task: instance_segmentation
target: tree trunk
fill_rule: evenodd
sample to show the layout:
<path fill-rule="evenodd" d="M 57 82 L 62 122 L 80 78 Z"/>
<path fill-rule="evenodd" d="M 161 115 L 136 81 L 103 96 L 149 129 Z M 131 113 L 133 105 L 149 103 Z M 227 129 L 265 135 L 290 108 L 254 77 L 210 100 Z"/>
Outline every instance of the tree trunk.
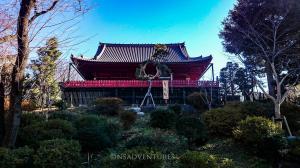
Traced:
<path fill-rule="evenodd" d="M 209 103 L 208 104 L 208 110 L 210 111 L 212 108 L 211 102 Z"/>
<path fill-rule="evenodd" d="M 22 112 L 21 105 L 23 93 L 23 88 L 24 74 L 28 59 L 29 55 L 29 37 L 28 33 L 29 27 L 29 19 L 31 11 L 34 5 L 34 0 L 22 0 L 21 2 L 20 9 L 18 17 L 17 37 L 18 45 L 18 53 L 15 65 L 13 69 L 12 76 L 11 84 L 10 105 L 7 122 L 6 121 L 5 135 L 3 145 L 7 147 L 14 147 L 20 122 L 20 117 Z"/>
<path fill-rule="evenodd" d="M 269 93 L 270 96 L 275 97 L 275 91 L 274 82 L 273 75 L 270 69 L 268 71 L 268 68 L 266 68 L 267 70 L 266 69 L 267 81 Z"/>
<path fill-rule="evenodd" d="M 4 135 L 4 130 L 5 114 L 5 94 L 4 83 L 2 82 L 0 82 L 0 143 L 2 144 L 3 139 Z"/>
<path fill-rule="evenodd" d="M 235 94 L 234 91 L 234 85 L 232 81 L 231 82 L 230 86 L 231 90 L 231 95 L 233 98 Z"/>
<path fill-rule="evenodd" d="M 280 109 L 281 104 L 278 102 L 274 102 L 275 116 L 275 118 L 281 118 L 281 114 Z"/>
<path fill-rule="evenodd" d="M 254 97 L 252 92 L 249 97 L 250 97 L 250 101 L 253 102 L 254 102 Z"/>
<path fill-rule="evenodd" d="M 276 121 L 279 127 L 282 128 L 283 122 L 281 115 L 280 109 L 281 105 L 280 103 L 276 101 L 275 103 L 274 101 L 275 116 Z"/>
<path fill-rule="evenodd" d="M 244 101 L 249 101 L 250 100 L 250 96 L 246 93 L 248 92 L 242 91 L 242 96 L 244 97 Z"/>
<path fill-rule="evenodd" d="M 226 105 L 227 99 L 227 84 L 225 83 L 226 84 L 224 90 L 224 102 Z"/>

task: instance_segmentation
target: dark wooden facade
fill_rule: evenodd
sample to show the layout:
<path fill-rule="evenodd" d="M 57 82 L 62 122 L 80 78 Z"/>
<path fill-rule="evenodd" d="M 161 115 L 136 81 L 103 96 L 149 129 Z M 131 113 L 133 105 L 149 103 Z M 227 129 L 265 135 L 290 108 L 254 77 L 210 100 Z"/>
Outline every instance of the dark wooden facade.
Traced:
<path fill-rule="evenodd" d="M 147 92 L 147 88 L 78 88 L 74 89 L 65 89 L 63 93 L 64 100 L 66 101 L 68 105 L 73 106 L 87 105 L 92 104 L 95 99 L 101 97 L 118 97 L 123 99 L 126 105 L 135 105 L 133 104 L 139 105 L 144 97 L 146 92 Z M 170 88 L 170 100 L 167 102 L 170 104 L 186 104 L 186 99 L 188 95 L 194 92 L 203 92 L 203 89 L 207 89 L 208 94 L 210 94 L 210 88 Z M 159 105 L 164 105 L 165 103 L 162 96 L 162 88 L 153 88 L 151 93 L 152 93 L 155 103 Z M 217 88 L 213 88 L 213 100 L 217 100 L 219 95 Z"/>

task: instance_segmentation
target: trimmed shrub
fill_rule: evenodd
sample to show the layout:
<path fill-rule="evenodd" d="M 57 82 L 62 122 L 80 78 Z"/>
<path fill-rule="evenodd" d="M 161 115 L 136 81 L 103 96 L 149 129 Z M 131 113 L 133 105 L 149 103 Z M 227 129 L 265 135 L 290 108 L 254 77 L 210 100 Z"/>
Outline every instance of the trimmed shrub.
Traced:
<path fill-rule="evenodd" d="M 82 151 L 85 152 L 91 152 L 91 153 L 100 151 L 107 148 L 114 146 L 117 142 L 118 138 L 119 127 L 115 124 L 109 123 L 104 119 L 96 116 L 84 116 L 75 122 L 75 124 L 78 129 L 76 139 L 78 139 L 82 147 Z"/>
<path fill-rule="evenodd" d="M 176 121 L 176 114 L 174 112 L 166 110 L 160 109 L 158 109 L 154 111 L 150 114 L 150 123 L 151 127 L 155 128 L 168 129 L 174 128 Z"/>
<path fill-rule="evenodd" d="M 294 104 L 290 103 L 283 103 L 281 106 L 281 111 L 283 115 L 287 118 L 288 122 L 289 125 L 292 132 L 296 132 L 299 131 L 300 133 L 300 107 Z M 299 135 L 300 137 L 300 134 Z"/>
<path fill-rule="evenodd" d="M 0 167 L 6 168 L 7 167 L 14 167 L 12 166 L 13 164 L 13 157 L 10 150 L 8 148 L 4 148 L 0 147 Z"/>
<path fill-rule="evenodd" d="M 218 162 L 219 168 L 235 168 L 235 166 L 233 160 L 226 158 L 220 158 L 222 159 L 218 158 Z"/>
<path fill-rule="evenodd" d="M 98 117 L 99 116 L 93 115 L 87 115 L 83 116 L 76 120 L 74 124 L 77 129 L 80 129 L 86 127 L 94 127 L 98 125 L 100 123 L 107 122 L 106 119 Z"/>
<path fill-rule="evenodd" d="M 249 159 L 249 163 L 252 163 L 248 165 L 249 167 L 250 168 L 273 168 L 268 161 L 261 158 L 256 157 L 252 157 L 254 158 Z"/>
<path fill-rule="evenodd" d="M 181 135 L 187 138 L 190 145 L 193 144 L 200 145 L 207 141 L 207 134 L 206 129 L 203 123 L 200 119 L 191 117 L 183 117 L 179 119 L 176 124 L 176 131 L 178 135 Z"/>
<path fill-rule="evenodd" d="M 292 142 L 289 145 L 289 149 L 290 149 L 286 157 L 288 159 L 286 160 L 294 161 L 300 163 L 300 159 L 299 161 L 300 155 L 300 140 L 296 140 Z"/>
<path fill-rule="evenodd" d="M 21 129 L 19 134 L 18 143 L 20 146 L 27 145 L 36 148 L 38 145 L 39 141 L 59 138 L 63 138 L 70 139 L 75 135 L 76 131 L 76 130 L 72 125 L 72 123 L 68 122 L 68 121 L 56 119 L 57 120 L 50 120 L 47 122 L 42 122 L 27 126 Z"/>
<path fill-rule="evenodd" d="M 204 152 L 192 151 L 188 151 L 182 155 L 179 159 L 179 166 L 182 168 L 234 168 L 235 166 L 232 160 L 227 158 L 221 158 Z"/>
<path fill-rule="evenodd" d="M 109 127 L 107 124 L 103 124 L 103 125 L 100 124 L 94 127 L 85 127 L 78 130 L 77 137 L 82 147 L 82 151 L 85 152 L 93 153 L 96 152 L 103 150 L 107 148 L 113 147 L 117 142 L 117 132 L 114 131 L 109 129 Z"/>
<path fill-rule="evenodd" d="M 12 150 L 5 148 L 0 148 L 0 167 L 14 168 L 17 167 L 32 167 L 32 156 L 34 151 L 28 147 L 26 146 L 24 147 L 23 147 Z"/>
<path fill-rule="evenodd" d="M 168 108 L 169 110 L 174 112 L 176 115 L 180 115 L 182 111 L 182 109 L 181 105 L 177 104 L 172 104 L 174 105 L 169 105 Z"/>
<path fill-rule="evenodd" d="M 154 149 L 145 147 L 139 147 L 135 148 L 126 150 L 118 155 L 116 156 L 120 156 L 120 158 L 118 157 L 115 158 L 116 163 L 116 167 L 121 168 L 159 168 L 163 166 L 162 154 L 158 151 Z"/>
<path fill-rule="evenodd" d="M 141 136 L 137 136 L 130 139 L 126 142 L 125 146 L 129 149 L 140 146 L 145 147 L 153 147 L 157 145 L 158 145 L 154 137 L 153 136 L 145 135 L 139 135 Z"/>
<path fill-rule="evenodd" d="M 240 112 L 239 108 L 232 108 L 228 106 L 226 107 L 213 109 L 204 113 L 203 118 L 209 133 L 212 135 L 219 136 L 231 136 L 232 134 L 232 130 L 237 126 L 238 122 L 245 118 L 245 115 Z"/>
<path fill-rule="evenodd" d="M 154 137 L 157 139 L 159 145 L 158 147 L 161 152 L 166 153 L 176 153 L 178 154 L 184 152 L 188 147 L 188 143 L 187 138 L 185 138 L 174 133 L 160 133 L 155 135 L 158 137 Z"/>
<path fill-rule="evenodd" d="M 99 164 L 97 164 L 97 166 L 94 167 L 109 168 L 118 168 L 117 165 L 116 160 L 115 162 L 115 158 L 116 157 L 110 155 L 103 157 L 102 157 Z"/>
<path fill-rule="evenodd" d="M 44 115 L 37 113 L 23 113 L 21 116 L 21 123 L 20 127 L 22 127 L 22 128 L 26 126 L 34 124 L 39 122 L 43 122 L 46 121 L 46 117 Z"/>
<path fill-rule="evenodd" d="M 94 105 L 95 103 L 95 108 L 97 112 L 97 114 L 110 116 L 114 116 L 118 115 L 121 110 L 122 112 L 122 108 L 123 100 L 119 98 L 113 97 L 107 97 L 105 98 L 98 98 L 96 99 Z"/>
<path fill-rule="evenodd" d="M 279 126 L 273 123 L 272 121 L 262 117 L 258 117 L 254 116 L 255 117 L 248 117 L 244 120 L 242 120 L 234 130 L 233 133 L 235 140 L 240 143 L 244 146 L 251 152 L 255 153 L 261 156 L 268 156 L 273 157 L 277 155 L 278 154 L 278 150 L 284 147 L 285 143 L 282 133 L 283 133 Z"/>
<path fill-rule="evenodd" d="M 65 102 L 62 100 L 58 100 L 56 101 L 52 104 L 60 110 L 63 110 L 67 108 L 67 106 L 66 102 Z"/>
<path fill-rule="evenodd" d="M 274 116 L 274 106 L 272 102 L 251 102 L 247 101 L 239 104 L 240 106 L 241 113 L 245 114 L 249 116 L 260 116 L 268 118 L 272 118 L 270 117 Z"/>
<path fill-rule="evenodd" d="M 181 116 L 185 116 L 196 117 L 200 117 L 201 115 L 198 111 L 198 110 L 193 107 L 194 106 L 188 105 L 182 105 L 181 112 Z"/>
<path fill-rule="evenodd" d="M 187 96 L 187 103 L 191 105 L 196 108 L 199 112 L 203 112 L 209 109 L 208 108 L 208 107 L 205 101 L 206 97 L 203 93 L 197 92 L 195 92 Z"/>
<path fill-rule="evenodd" d="M 268 118 L 272 118 L 270 117 L 274 116 L 274 105 L 272 102 L 268 101 L 262 102 L 264 101 L 257 101 L 253 102 L 245 101 L 247 102 L 239 103 L 230 103 L 225 106 L 226 107 L 237 108 L 242 112 L 240 113 L 244 113 L 249 116 L 260 116 Z M 285 102 L 281 106 L 281 113 L 287 117 L 288 119 L 288 116 L 292 122 L 294 118 L 300 120 L 300 107 L 294 104 Z M 289 115 L 293 115 L 291 116 L 289 117 Z"/>
<path fill-rule="evenodd" d="M 65 111 L 57 111 L 59 112 L 54 112 L 49 115 L 49 119 L 59 119 L 68 121 L 72 122 L 75 122 L 79 117 L 79 115 L 77 113 Z"/>
<path fill-rule="evenodd" d="M 48 168 L 62 168 L 64 167 L 69 168 L 73 167 L 71 168 L 81 167 L 80 160 L 80 146 L 78 142 L 73 140 L 57 139 L 53 139 L 55 140 L 48 140 L 41 142 L 40 146 L 36 152 L 36 155 L 34 155 L 34 165 L 35 167 Z"/>
<path fill-rule="evenodd" d="M 212 155 L 203 152 L 191 151 L 187 151 L 186 153 L 182 155 L 179 159 L 179 164 L 181 168 L 218 168 L 217 162 L 216 158 Z"/>
<path fill-rule="evenodd" d="M 164 153 L 180 153 L 187 149 L 187 140 L 184 138 L 180 137 L 174 133 L 170 132 L 165 132 L 157 130 L 155 133 L 152 133 L 148 135 L 142 135 L 134 137 L 128 140 L 125 145 L 127 149 L 129 149 L 140 146 L 141 147 L 151 147 L 159 150 Z"/>
<path fill-rule="evenodd" d="M 58 119 L 53 119 L 55 120 L 50 120 L 47 122 L 43 123 L 44 125 L 44 129 L 47 130 L 48 130 L 49 137 L 53 137 L 57 138 L 60 137 L 68 139 L 72 138 L 75 134 L 76 133 L 76 129 L 73 127 L 72 123 L 64 120 Z M 53 131 L 53 135 L 52 133 Z M 61 136 L 62 135 L 64 136 Z"/>
<path fill-rule="evenodd" d="M 32 154 L 33 156 L 34 150 L 30 148 L 27 146 L 24 147 L 22 147 L 12 150 L 12 154 L 14 157 L 14 165 L 17 167 L 32 167 L 33 161 Z"/>
<path fill-rule="evenodd" d="M 120 114 L 120 120 L 122 124 L 124 129 L 130 129 L 131 127 L 135 122 L 137 118 L 137 113 L 130 111 L 125 111 L 121 113 Z"/>

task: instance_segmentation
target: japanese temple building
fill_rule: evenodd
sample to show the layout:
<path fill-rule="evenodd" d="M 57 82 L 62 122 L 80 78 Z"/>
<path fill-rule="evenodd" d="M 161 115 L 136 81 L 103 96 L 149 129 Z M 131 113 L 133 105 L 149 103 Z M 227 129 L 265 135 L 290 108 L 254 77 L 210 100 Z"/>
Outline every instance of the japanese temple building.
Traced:
<path fill-rule="evenodd" d="M 72 62 L 75 68 L 84 80 L 82 81 L 69 81 L 65 82 L 61 85 L 63 92 L 63 97 L 67 103 L 77 106 L 92 103 L 97 97 L 119 97 L 123 99 L 127 105 L 136 104 L 140 104 L 146 93 L 149 85 L 148 81 L 136 79 L 135 72 L 137 67 L 143 62 L 149 59 L 153 54 L 155 50 L 155 44 L 122 44 L 100 43 L 97 51 L 94 57 L 90 59 L 81 57 L 77 57 L 71 56 Z M 173 44 L 165 44 L 169 53 L 162 62 L 168 66 L 172 73 L 172 77 L 169 81 L 169 103 L 175 103 L 184 104 L 186 100 L 187 95 L 195 91 L 199 91 L 202 89 L 213 88 L 214 92 L 218 92 L 219 84 L 217 81 L 199 81 L 210 65 L 212 60 L 212 56 L 200 57 L 190 57 L 187 51 L 184 43 L 175 43 Z M 162 81 L 159 79 L 152 81 L 152 94 L 156 104 L 164 104 L 162 89 Z M 153 71 L 154 67 L 150 67 L 148 71 Z"/>

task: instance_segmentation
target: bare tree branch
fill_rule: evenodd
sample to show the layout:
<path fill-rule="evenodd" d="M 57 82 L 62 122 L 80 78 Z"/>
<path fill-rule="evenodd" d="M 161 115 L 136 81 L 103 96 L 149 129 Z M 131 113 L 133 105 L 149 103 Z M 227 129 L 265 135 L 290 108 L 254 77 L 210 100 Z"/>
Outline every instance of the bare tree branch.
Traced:
<path fill-rule="evenodd" d="M 35 13 L 29 20 L 29 24 L 31 24 L 35 19 L 44 14 L 45 14 L 54 9 L 54 8 L 58 2 L 60 0 L 54 0 L 50 7 L 48 9 L 38 12 L 37 11 L 36 7 L 35 8 Z M 36 1 L 35 0 L 35 5 L 36 5 Z"/>
<path fill-rule="evenodd" d="M 269 98 L 275 103 L 276 101 L 276 99 L 272 96 L 266 92 L 262 85 L 261 86 L 260 81 L 259 83 L 257 79 L 255 76 L 256 83 L 257 85 L 265 95 Z"/>
<path fill-rule="evenodd" d="M 11 41 L 15 39 L 16 39 L 17 35 L 15 34 L 11 35 L 9 35 L 2 37 L 0 37 L 0 44 L 6 42 Z"/>

